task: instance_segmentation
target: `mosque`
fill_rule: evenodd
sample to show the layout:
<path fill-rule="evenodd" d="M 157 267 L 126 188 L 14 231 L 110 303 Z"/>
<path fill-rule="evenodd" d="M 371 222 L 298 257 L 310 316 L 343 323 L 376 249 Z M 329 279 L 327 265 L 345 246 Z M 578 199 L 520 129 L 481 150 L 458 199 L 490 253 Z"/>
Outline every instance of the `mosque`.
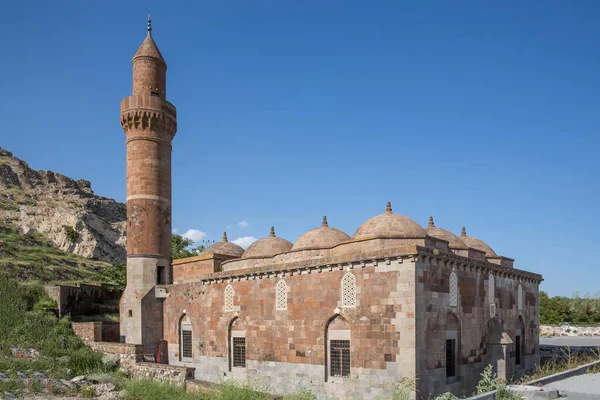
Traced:
<path fill-rule="evenodd" d="M 539 362 L 539 312 L 538 293 L 541 275 L 514 268 L 512 258 L 497 255 L 486 242 L 468 235 L 464 228 L 459 236 L 436 225 L 430 216 L 427 227 L 393 211 L 390 203 L 350 235 L 330 226 L 326 218 L 293 243 L 277 236 L 275 229 L 245 250 L 224 238 L 195 257 L 171 260 L 171 144 L 177 130 L 176 108 L 166 100 L 166 64 L 152 36 L 149 20 L 148 34 L 133 59 L 133 93 L 121 101 L 121 124 L 126 134 L 127 180 L 127 286 L 120 303 L 120 342 L 143 345 L 145 353 L 158 354 L 157 362 L 194 368 L 195 379 L 212 382 L 228 379 L 258 382 L 281 394 L 305 387 L 321 398 L 388 398 L 402 378 L 417 378 L 417 397 L 430 398 L 447 391 L 459 395 L 471 393 L 486 365 L 491 364 L 500 377 L 521 376 Z"/>

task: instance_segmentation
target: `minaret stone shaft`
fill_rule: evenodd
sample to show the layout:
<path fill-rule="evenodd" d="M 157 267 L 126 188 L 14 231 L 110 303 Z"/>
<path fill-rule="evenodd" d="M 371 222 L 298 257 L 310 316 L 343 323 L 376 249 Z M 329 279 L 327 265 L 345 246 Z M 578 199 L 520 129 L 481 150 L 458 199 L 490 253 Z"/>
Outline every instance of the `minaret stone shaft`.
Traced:
<path fill-rule="evenodd" d="M 163 338 L 163 299 L 156 289 L 156 285 L 172 283 L 171 248 L 171 142 L 177 130 L 176 108 L 166 100 L 166 64 L 148 28 L 148 34 L 133 58 L 133 94 L 121 100 L 121 124 L 126 136 L 127 182 L 127 285 L 121 300 L 121 341 L 126 343 L 143 344 L 146 352 L 155 352 L 157 343 Z"/>

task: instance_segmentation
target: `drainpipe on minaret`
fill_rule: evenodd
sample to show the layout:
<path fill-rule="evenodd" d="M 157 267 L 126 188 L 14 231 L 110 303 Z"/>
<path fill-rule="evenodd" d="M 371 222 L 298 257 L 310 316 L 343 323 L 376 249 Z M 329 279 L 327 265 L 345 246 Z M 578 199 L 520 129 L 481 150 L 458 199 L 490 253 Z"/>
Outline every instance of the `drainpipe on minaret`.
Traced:
<path fill-rule="evenodd" d="M 133 58 L 133 94 L 121 100 L 121 124 L 126 136 L 127 196 L 127 285 L 120 302 L 120 328 L 121 342 L 144 345 L 144 353 L 155 354 L 158 342 L 163 338 L 163 303 L 166 296 L 163 285 L 172 284 L 171 225 L 171 143 L 177 129 L 176 108 L 166 100 L 166 74 L 167 66 L 152 36 L 150 14 L 148 20 L 148 34 Z"/>

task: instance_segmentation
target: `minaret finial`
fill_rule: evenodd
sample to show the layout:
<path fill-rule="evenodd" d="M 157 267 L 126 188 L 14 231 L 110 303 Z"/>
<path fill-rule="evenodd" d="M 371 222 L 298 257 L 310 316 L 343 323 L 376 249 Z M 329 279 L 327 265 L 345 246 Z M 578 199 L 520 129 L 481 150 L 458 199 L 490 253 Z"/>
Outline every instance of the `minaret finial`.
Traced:
<path fill-rule="evenodd" d="M 432 216 L 429 217 L 429 222 L 428 227 L 432 228 L 435 227 L 434 221 Z"/>
<path fill-rule="evenodd" d="M 390 200 L 389 202 L 388 200 L 385 213 L 388 214 L 392 214 L 392 209 Z"/>
<path fill-rule="evenodd" d="M 150 9 L 148 13 L 147 27 L 148 35 L 151 35 L 152 28 L 151 23 L 151 14 Z"/>
<path fill-rule="evenodd" d="M 461 233 L 461 237 L 465 237 L 467 236 L 466 234 L 466 230 L 464 226 L 463 225 Z"/>
<path fill-rule="evenodd" d="M 328 227 L 328 224 L 326 216 L 323 216 L 322 222 L 322 226 L 324 227 Z"/>
<path fill-rule="evenodd" d="M 276 236 L 275 234 L 274 227 L 272 226 L 270 231 L 270 235 L 271 237 L 275 237 Z"/>
<path fill-rule="evenodd" d="M 227 236 L 226 232 L 223 233 L 222 242 L 228 242 Z"/>

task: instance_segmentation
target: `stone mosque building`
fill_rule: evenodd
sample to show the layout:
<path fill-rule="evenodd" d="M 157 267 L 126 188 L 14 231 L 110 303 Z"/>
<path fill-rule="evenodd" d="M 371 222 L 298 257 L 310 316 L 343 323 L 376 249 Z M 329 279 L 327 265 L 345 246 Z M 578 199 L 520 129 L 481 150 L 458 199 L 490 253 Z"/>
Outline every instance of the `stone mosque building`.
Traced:
<path fill-rule="evenodd" d="M 501 377 L 520 376 L 539 362 L 539 316 L 538 289 L 542 276 L 513 267 L 513 259 L 497 255 L 485 241 L 467 235 L 464 227 L 460 236 L 436 226 L 432 217 L 426 227 L 393 211 L 389 201 L 383 211 L 360 226 L 352 236 L 330 226 L 326 218 L 293 243 L 277 236 L 275 229 L 245 250 L 224 238 L 195 257 L 171 260 L 171 143 L 177 129 L 176 108 L 166 100 L 166 74 L 167 66 L 151 34 L 150 22 L 147 35 L 133 59 L 133 94 L 121 101 L 121 123 L 126 135 L 127 175 L 127 286 L 121 300 L 121 342 L 144 345 L 145 353 L 156 354 L 158 362 L 195 368 L 195 379 L 214 382 L 226 379 L 258 382 L 281 394 L 305 386 L 320 398 L 390 398 L 393 388 L 404 377 L 417 378 L 417 396 L 424 399 L 448 391 L 458 394 L 471 394 L 482 370 L 490 363 Z"/>

